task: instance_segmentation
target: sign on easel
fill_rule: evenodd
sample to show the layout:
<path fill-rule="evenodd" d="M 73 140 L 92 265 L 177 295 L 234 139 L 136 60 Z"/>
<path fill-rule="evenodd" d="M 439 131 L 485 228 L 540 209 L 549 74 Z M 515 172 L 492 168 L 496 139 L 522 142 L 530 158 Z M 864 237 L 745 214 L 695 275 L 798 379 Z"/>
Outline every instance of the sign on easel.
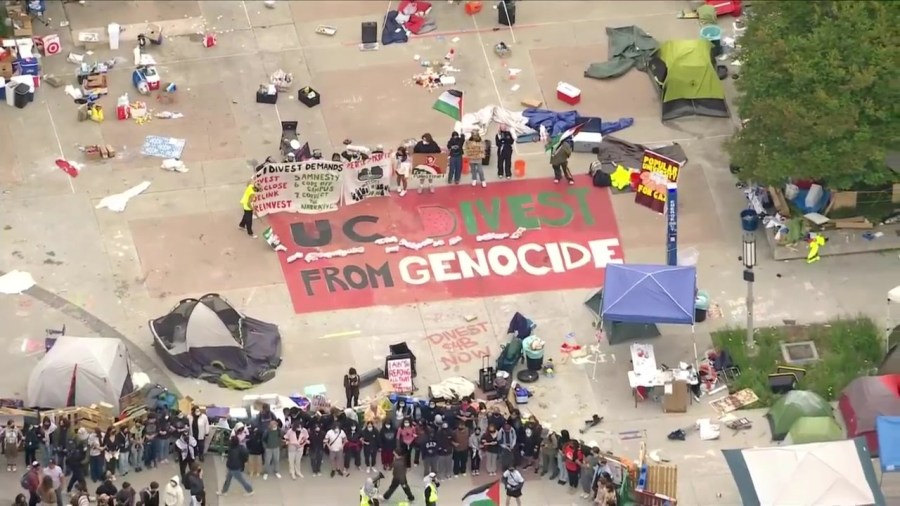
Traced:
<path fill-rule="evenodd" d="M 410 358 L 402 358 L 398 359 L 391 359 L 387 361 L 387 373 L 388 379 L 396 393 L 409 393 L 413 391 L 412 374 L 412 362 Z"/>

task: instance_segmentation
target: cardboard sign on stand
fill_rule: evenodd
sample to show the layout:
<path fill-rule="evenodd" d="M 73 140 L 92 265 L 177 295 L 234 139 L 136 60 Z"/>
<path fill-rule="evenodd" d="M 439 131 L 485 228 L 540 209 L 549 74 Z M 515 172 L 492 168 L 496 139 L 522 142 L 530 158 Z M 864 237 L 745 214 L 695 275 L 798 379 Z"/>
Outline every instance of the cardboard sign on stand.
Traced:
<path fill-rule="evenodd" d="M 413 391 L 412 372 L 412 363 L 410 358 L 400 358 L 398 359 L 389 359 L 387 362 L 387 372 L 388 380 L 391 384 L 395 392 L 400 393 L 409 393 Z"/>

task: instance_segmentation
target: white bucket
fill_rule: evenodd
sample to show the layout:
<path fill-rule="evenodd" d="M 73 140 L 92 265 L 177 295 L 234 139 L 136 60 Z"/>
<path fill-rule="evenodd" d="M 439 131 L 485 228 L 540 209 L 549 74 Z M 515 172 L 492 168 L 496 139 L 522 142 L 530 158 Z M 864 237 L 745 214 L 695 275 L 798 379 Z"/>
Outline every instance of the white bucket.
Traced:
<path fill-rule="evenodd" d="M 108 26 L 109 46 L 111 50 L 118 50 L 120 41 L 120 26 L 116 23 L 110 23 Z"/>

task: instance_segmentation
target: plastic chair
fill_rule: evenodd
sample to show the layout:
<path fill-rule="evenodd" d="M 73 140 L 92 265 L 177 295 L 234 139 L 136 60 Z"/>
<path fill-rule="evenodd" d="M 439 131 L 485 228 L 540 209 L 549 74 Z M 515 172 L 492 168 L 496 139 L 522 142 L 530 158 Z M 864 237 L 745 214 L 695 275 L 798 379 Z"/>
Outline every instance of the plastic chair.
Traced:
<path fill-rule="evenodd" d="M 525 176 L 526 172 L 526 161 L 519 159 L 514 162 L 514 171 L 517 178 L 521 178 Z"/>

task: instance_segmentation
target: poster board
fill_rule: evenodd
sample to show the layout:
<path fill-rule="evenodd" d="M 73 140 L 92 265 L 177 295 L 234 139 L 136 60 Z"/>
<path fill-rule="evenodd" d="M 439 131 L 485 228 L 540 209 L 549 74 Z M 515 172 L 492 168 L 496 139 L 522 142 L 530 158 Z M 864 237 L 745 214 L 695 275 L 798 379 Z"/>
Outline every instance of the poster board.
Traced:
<path fill-rule="evenodd" d="M 392 358 L 387 360 L 387 372 L 388 380 L 391 384 L 395 392 L 400 393 L 409 393 L 413 391 L 412 374 L 412 361 L 410 357 L 404 358 Z"/>
<path fill-rule="evenodd" d="M 670 183 L 677 183 L 682 164 L 650 150 L 646 150 L 642 158 L 640 174 L 640 181 L 635 192 L 635 203 L 661 213 L 665 212 L 668 188 Z"/>
<path fill-rule="evenodd" d="M 449 160 L 449 155 L 445 153 L 427 154 L 422 154 L 414 153 L 412 156 L 412 172 L 409 179 L 417 179 L 434 180 L 442 178 L 448 172 Z"/>
<path fill-rule="evenodd" d="M 351 205 L 371 198 L 389 196 L 393 171 L 392 163 L 393 159 L 390 153 L 374 153 L 363 160 L 348 162 L 344 163 L 343 194 L 343 205 Z"/>
<path fill-rule="evenodd" d="M 267 164 L 257 171 L 253 180 L 259 190 L 253 199 L 253 207 L 259 217 L 278 212 L 288 212 L 312 214 L 336 211 L 341 201 L 343 191 L 342 182 L 344 165 L 341 161 L 315 160 L 295 162 Z"/>

